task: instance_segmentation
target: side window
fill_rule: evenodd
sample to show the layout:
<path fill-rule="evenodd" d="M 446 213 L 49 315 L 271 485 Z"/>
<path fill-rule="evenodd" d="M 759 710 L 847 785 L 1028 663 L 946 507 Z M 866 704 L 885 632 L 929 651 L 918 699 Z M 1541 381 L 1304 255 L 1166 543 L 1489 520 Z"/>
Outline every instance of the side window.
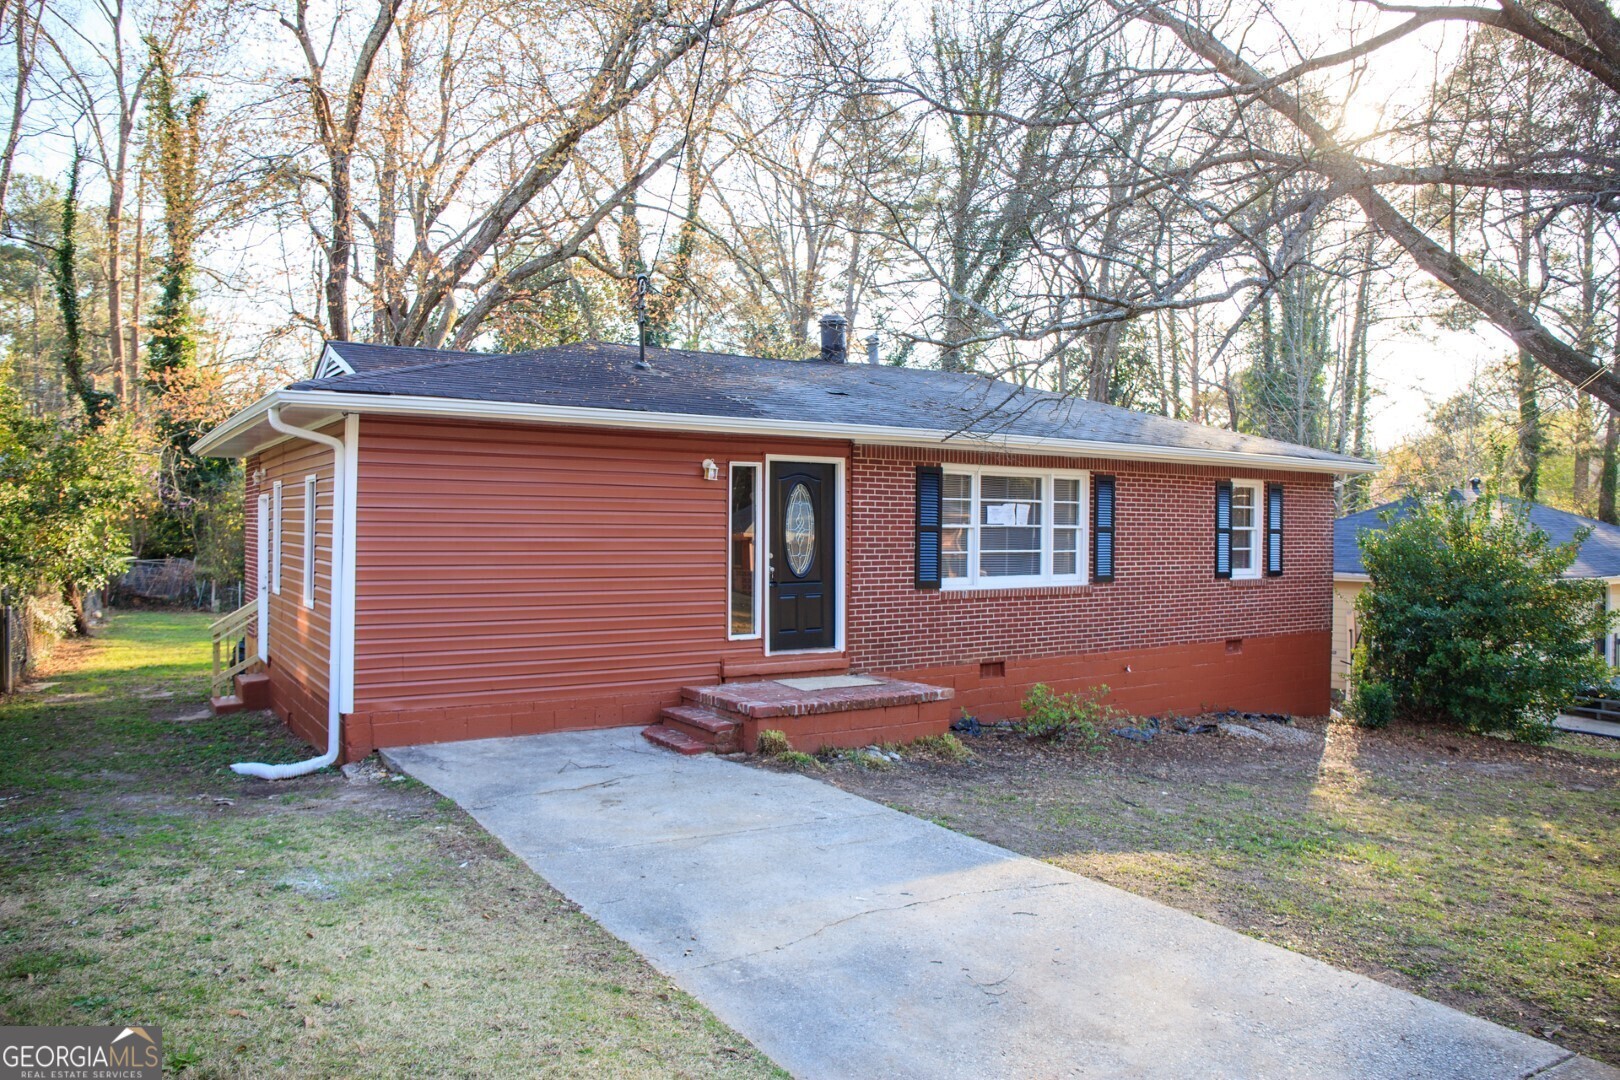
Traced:
<path fill-rule="evenodd" d="M 271 592 L 277 595 L 281 593 L 282 564 L 283 506 L 282 482 L 278 480 L 273 483 L 270 553 Z"/>
<path fill-rule="evenodd" d="M 306 607 L 314 607 L 316 587 L 316 527 L 318 507 L 318 480 L 314 475 L 305 478 L 304 491 L 304 543 L 303 548 L 304 570 L 304 603 Z"/>
<path fill-rule="evenodd" d="M 728 593 L 729 611 L 728 634 L 731 638 L 749 638 L 759 635 L 757 590 L 758 516 L 758 465 L 733 463 L 730 467 L 728 566 Z"/>
<path fill-rule="evenodd" d="M 1231 577 L 1236 578 L 1254 578 L 1260 575 L 1260 555 L 1258 542 L 1260 502 L 1257 483 L 1234 481 L 1231 487 L 1230 532 Z"/>

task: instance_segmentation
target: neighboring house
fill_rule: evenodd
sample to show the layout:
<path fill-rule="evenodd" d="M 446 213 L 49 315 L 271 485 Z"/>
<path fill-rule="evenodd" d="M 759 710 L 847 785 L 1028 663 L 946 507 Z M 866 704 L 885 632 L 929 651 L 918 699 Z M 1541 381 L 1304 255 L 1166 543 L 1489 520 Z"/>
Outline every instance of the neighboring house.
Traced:
<path fill-rule="evenodd" d="M 1342 693 L 1348 685 L 1353 650 L 1358 640 L 1356 598 L 1369 581 L 1361 555 L 1360 536 L 1369 531 L 1382 531 L 1389 522 L 1408 515 L 1415 499 L 1409 497 L 1340 518 L 1334 524 L 1333 624 L 1332 687 Z M 1597 579 L 1606 582 L 1606 609 L 1620 609 L 1620 527 L 1537 503 L 1508 498 L 1503 501 L 1517 507 L 1527 507 L 1530 524 L 1548 535 L 1553 544 L 1569 544 L 1581 529 L 1591 529 L 1565 577 L 1575 579 Z M 1620 660 L 1612 633 L 1604 642 L 1595 642 L 1611 665 Z M 1474 480 L 1468 493 L 1451 497 L 1478 498 L 1480 481 Z"/>
<path fill-rule="evenodd" d="M 269 703 L 312 743 L 340 721 L 345 759 L 388 745 L 665 721 L 701 741 L 751 743 L 761 726 L 782 728 L 804 749 L 939 732 L 962 710 L 985 719 L 1014 716 L 1034 683 L 1070 690 L 1107 684 L 1117 705 L 1145 712 L 1225 707 L 1307 714 L 1327 711 L 1333 477 L 1376 468 L 1362 460 L 1026 389 L 974 375 L 843 362 L 842 320 L 824 320 L 822 360 L 797 362 L 698 352 L 586 343 L 504 356 L 330 343 L 312 378 L 273 393 L 199 440 L 199 454 L 246 458 L 249 569 Z"/>

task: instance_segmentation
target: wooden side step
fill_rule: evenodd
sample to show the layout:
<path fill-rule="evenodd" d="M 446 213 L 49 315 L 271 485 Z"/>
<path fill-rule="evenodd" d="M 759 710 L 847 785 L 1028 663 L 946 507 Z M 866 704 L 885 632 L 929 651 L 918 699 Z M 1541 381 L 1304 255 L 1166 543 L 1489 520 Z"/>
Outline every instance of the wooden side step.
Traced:
<path fill-rule="evenodd" d="M 686 733 L 658 723 L 643 729 L 642 735 L 654 744 L 684 755 L 694 755 L 712 751 L 712 746 L 708 743 L 699 740 Z"/>

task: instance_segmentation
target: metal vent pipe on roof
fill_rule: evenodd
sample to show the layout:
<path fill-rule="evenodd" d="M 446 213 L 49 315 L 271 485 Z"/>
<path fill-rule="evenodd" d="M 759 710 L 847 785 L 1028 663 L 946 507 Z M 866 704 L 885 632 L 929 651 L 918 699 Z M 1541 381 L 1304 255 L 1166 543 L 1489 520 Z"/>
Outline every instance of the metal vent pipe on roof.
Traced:
<path fill-rule="evenodd" d="M 846 362 L 847 352 L 845 337 L 847 322 L 843 316 L 836 314 L 822 315 L 820 322 L 820 359 L 825 362 L 842 364 Z"/>
<path fill-rule="evenodd" d="M 880 335 L 875 331 L 865 339 L 867 346 L 867 362 L 871 365 L 878 365 L 880 362 L 879 347 L 880 349 Z"/>

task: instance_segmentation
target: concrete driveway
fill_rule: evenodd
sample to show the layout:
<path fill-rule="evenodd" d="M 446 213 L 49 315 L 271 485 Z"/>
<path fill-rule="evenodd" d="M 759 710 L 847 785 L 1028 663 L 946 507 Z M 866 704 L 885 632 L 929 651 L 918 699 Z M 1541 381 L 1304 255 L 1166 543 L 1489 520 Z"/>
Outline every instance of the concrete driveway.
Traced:
<path fill-rule="evenodd" d="M 797 1077 L 1129 1077 L 1620 1078 L 1619 1072 L 1555 1046 L 1258 941 L 1153 902 L 922 821 L 805 777 L 766 772 L 707 756 L 685 758 L 649 747 L 633 728 L 422 746 L 384 752 L 386 761 L 450 797 L 564 894 Z"/>

